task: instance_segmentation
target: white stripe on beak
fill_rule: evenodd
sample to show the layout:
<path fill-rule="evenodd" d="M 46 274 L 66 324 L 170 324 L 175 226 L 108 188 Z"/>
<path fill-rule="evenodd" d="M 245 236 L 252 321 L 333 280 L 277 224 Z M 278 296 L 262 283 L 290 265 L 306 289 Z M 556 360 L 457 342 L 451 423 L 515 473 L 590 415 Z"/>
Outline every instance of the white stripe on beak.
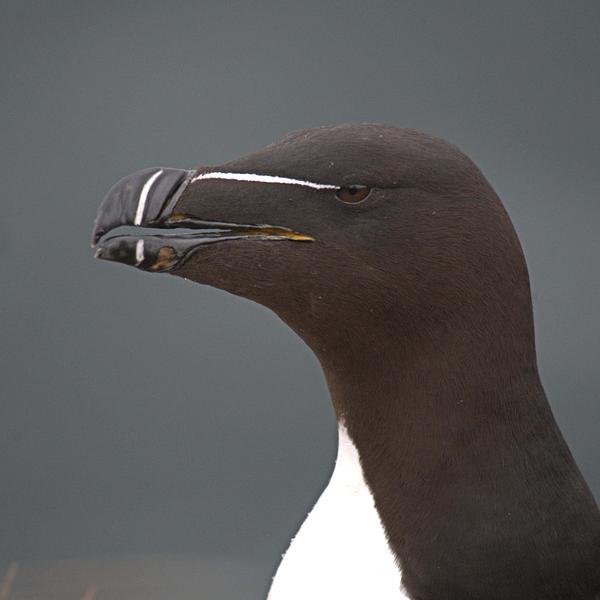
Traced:
<path fill-rule="evenodd" d="M 141 191 L 134 221 L 134 225 L 138 226 L 141 225 L 143 218 L 146 203 L 149 192 L 153 184 L 159 176 L 164 172 L 161 168 L 149 178 L 144 185 Z"/>
<path fill-rule="evenodd" d="M 136 266 L 138 266 L 143 262 L 144 258 L 144 241 L 143 239 L 139 239 L 136 244 L 135 250 Z"/>

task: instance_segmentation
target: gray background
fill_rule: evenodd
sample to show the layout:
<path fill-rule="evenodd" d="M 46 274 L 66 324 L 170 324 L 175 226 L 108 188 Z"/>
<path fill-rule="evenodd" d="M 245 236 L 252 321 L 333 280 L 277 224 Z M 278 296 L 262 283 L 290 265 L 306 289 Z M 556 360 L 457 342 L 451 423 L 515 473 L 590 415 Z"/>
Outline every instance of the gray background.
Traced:
<path fill-rule="evenodd" d="M 19 2 L 3 2 L 0 28 L 1 106 L 0 329 L 3 345 L 0 360 L 0 562 L 135 554 L 194 555 L 200 561 L 226 560 L 229 576 L 205 583 L 211 598 L 259 598 L 289 537 L 328 478 L 335 447 L 335 423 L 317 361 L 299 339 L 266 309 L 219 291 L 94 260 L 88 242 L 94 213 L 105 191 L 121 176 L 148 166 L 190 167 L 221 162 L 263 146 L 292 129 L 343 122 L 385 122 L 422 129 L 454 141 L 478 163 L 506 204 L 523 243 L 532 277 L 540 367 L 550 402 L 575 455 L 596 495 L 600 496 L 600 284 L 600 76 L 600 3 L 596 0 L 517 2 L 141 2 Z"/>

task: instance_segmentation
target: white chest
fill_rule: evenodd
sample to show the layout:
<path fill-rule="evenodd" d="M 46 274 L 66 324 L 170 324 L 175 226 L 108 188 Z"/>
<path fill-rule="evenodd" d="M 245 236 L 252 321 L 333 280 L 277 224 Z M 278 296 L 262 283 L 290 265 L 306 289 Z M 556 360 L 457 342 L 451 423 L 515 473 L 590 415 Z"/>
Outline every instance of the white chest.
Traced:
<path fill-rule="evenodd" d="M 374 504 L 373 498 L 364 478 L 357 450 L 344 427 L 340 425 L 338 454 L 335 469 L 328 485 L 292 542 L 279 567 L 268 596 L 268 600 L 362 600 L 369 598 L 380 600 L 409 600 L 401 587 L 401 573 L 389 548 L 380 519 Z"/>

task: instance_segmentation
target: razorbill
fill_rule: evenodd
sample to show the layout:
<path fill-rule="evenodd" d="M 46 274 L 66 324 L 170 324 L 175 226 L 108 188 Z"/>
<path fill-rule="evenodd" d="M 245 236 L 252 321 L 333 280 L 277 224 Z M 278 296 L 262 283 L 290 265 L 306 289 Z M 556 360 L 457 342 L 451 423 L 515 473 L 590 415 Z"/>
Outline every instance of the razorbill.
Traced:
<path fill-rule="evenodd" d="M 101 204 L 93 235 L 99 258 L 125 263 L 149 272 L 166 272 L 228 291 L 267 306 L 299 334 L 315 353 L 323 367 L 339 425 L 339 454 L 331 480 L 286 553 L 272 585 L 268 600 L 368 599 L 387 600 L 593 600 L 600 592 L 600 512 L 555 422 L 538 376 L 528 273 L 519 241 L 501 202 L 477 167 L 456 146 L 417 131 L 373 124 L 326 127 L 296 132 L 253 154 L 221 165 L 190 170 L 159 168 L 143 170 L 116 183 Z M 119 225 L 162 228 L 163 234 L 118 234 Z"/>

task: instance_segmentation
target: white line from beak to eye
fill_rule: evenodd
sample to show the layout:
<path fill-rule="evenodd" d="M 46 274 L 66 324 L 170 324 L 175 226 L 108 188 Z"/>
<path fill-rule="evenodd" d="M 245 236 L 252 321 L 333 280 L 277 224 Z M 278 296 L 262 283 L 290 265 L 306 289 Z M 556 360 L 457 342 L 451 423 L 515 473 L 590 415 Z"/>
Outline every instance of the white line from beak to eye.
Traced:
<path fill-rule="evenodd" d="M 138 266 L 143 262 L 144 258 L 144 241 L 143 239 L 139 239 L 136 244 L 135 250 L 136 266 Z"/>
<path fill-rule="evenodd" d="M 159 176 L 164 172 L 161 168 L 149 178 L 144 185 L 141 191 L 134 221 L 134 225 L 138 226 L 141 225 L 148 196 L 150 190 L 153 184 Z"/>
<path fill-rule="evenodd" d="M 336 185 L 317 183 L 309 181 L 290 178 L 285 177 L 247 173 L 215 172 L 211 172 L 198 175 L 191 180 L 191 183 L 199 180 L 212 179 L 220 179 L 240 181 L 279 184 L 295 185 L 307 187 L 319 190 L 324 189 L 329 189 L 336 190 L 340 187 Z"/>

